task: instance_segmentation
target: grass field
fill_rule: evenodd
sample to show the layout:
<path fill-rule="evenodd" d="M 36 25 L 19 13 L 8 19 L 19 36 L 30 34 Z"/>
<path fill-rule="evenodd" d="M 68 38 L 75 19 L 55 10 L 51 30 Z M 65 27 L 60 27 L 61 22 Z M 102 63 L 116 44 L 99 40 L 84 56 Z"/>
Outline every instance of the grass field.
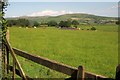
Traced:
<path fill-rule="evenodd" d="M 94 27 L 98 28 L 97 29 L 97 31 L 86 30 L 87 28 L 91 28 L 89 26 L 85 27 L 86 26 L 79 26 L 80 28 L 84 28 L 84 30 L 63 30 L 56 28 L 50 27 L 52 28 L 39 28 L 35 29 L 31 28 L 25 29 L 27 28 L 17 28 L 15 27 L 9 28 L 10 32 L 10 42 L 12 46 L 22 50 L 25 51 L 29 52 L 33 54 L 45 57 L 71 66 L 76 67 L 83 65 L 87 71 L 89 71 L 98 74 L 108 77 L 113 78 L 115 77 L 115 71 L 118 60 L 118 30 L 118 26 L 114 25 L 99 25 Z M 49 69 L 40 65 L 34 63 L 30 61 L 23 58 L 17 56 L 26 74 L 27 74 L 32 77 L 46 77 L 44 78 L 55 77 L 59 78 L 68 77 L 65 75 Z"/>

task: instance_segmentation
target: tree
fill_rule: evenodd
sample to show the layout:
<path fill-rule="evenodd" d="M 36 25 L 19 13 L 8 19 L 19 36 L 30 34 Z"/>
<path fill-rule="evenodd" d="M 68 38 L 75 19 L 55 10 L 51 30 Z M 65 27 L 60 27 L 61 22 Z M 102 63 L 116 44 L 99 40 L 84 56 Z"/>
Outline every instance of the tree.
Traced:
<path fill-rule="evenodd" d="M 72 26 L 73 24 L 76 29 L 78 24 L 79 26 L 79 22 L 77 20 L 73 20 L 72 22 Z"/>
<path fill-rule="evenodd" d="M 18 26 L 26 27 L 30 26 L 30 24 L 29 20 L 25 19 L 19 19 L 17 20 L 8 20 L 7 22 L 7 26 L 11 26 L 10 27 L 15 25 Z"/>
<path fill-rule="evenodd" d="M 59 25 L 61 28 L 64 27 L 70 27 L 71 25 L 71 21 L 60 21 Z"/>
<path fill-rule="evenodd" d="M 58 25 L 56 21 L 50 21 L 46 24 L 48 24 L 48 26 L 57 26 Z"/>
<path fill-rule="evenodd" d="M 63 25 L 65 24 L 64 21 L 60 21 L 59 25 L 61 28 L 66 26 Z"/>
<path fill-rule="evenodd" d="M 65 21 L 65 27 L 71 27 L 71 22 L 72 21 L 69 20 Z"/>
<path fill-rule="evenodd" d="M 8 20 L 7 22 L 7 26 L 11 27 L 12 26 L 17 24 L 15 20 Z"/>
<path fill-rule="evenodd" d="M 34 24 L 34 26 L 38 27 L 39 25 L 39 23 L 35 21 Z"/>
<path fill-rule="evenodd" d="M 25 19 L 19 19 L 18 18 L 17 23 L 18 26 L 27 27 L 30 25 L 29 20 Z"/>

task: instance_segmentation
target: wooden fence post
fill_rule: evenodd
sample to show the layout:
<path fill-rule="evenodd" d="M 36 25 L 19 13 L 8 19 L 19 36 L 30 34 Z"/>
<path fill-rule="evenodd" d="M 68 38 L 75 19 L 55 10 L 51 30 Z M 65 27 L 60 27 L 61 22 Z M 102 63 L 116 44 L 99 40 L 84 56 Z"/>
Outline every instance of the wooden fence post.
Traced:
<path fill-rule="evenodd" d="M 9 66 L 8 68 L 9 62 L 9 50 L 7 44 L 5 49 L 6 51 L 6 67 L 7 71 L 6 69 L 8 75 L 9 73 Z M 9 42 L 9 29 L 8 28 L 6 34 L 6 38 Z"/>
<path fill-rule="evenodd" d="M 9 42 L 9 35 L 10 37 L 9 33 L 9 29 L 7 29 L 6 36 L 6 37 Z"/>
<path fill-rule="evenodd" d="M 78 69 L 77 76 L 77 80 L 84 80 L 85 79 L 84 68 L 83 66 L 79 66 Z"/>
<path fill-rule="evenodd" d="M 115 80 L 120 80 L 120 64 L 119 64 L 116 69 L 116 73 Z"/>
<path fill-rule="evenodd" d="M 9 74 L 9 50 L 7 46 L 6 45 L 6 50 L 7 62 L 7 74 Z"/>
<path fill-rule="evenodd" d="M 15 75 L 16 63 L 13 57 L 13 80 L 15 80 Z"/>
<path fill-rule="evenodd" d="M 5 46 L 5 56 L 4 54 L 5 58 L 5 73 L 7 76 L 7 55 L 6 44 Z"/>
<path fill-rule="evenodd" d="M 4 55 L 3 53 L 4 57 L 4 68 L 5 70 L 4 71 L 6 77 L 7 74 L 7 61 L 6 50 L 6 46 L 4 44 Z"/>
<path fill-rule="evenodd" d="M 15 67 L 15 64 L 17 66 L 20 71 L 21 77 L 22 75 L 23 80 L 27 80 L 27 78 L 24 72 L 23 73 L 23 69 L 22 69 L 20 64 L 16 57 L 15 53 L 11 46 L 10 45 L 10 44 L 7 39 L 5 39 L 7 46 L 13 58 L 14 61 L 15 59 L 15 63 L 13 60 L 13 68 L 14 66 L 13 70 L 15 74 L 15 69 L 14 71 Z M 13 73 L 13 77 L 14 79 L 14 75 Z"/>

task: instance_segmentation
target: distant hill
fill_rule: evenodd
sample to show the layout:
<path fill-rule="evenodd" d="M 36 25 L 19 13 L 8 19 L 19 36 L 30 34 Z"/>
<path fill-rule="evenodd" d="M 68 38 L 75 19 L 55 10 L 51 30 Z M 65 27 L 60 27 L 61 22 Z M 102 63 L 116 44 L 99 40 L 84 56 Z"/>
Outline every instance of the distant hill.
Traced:
<path fill-rule="evenodd" d="M 57 22 L 61 21 L 62 20 L 69 20 L 67 19 L 78 20 L 79 22 L 90 21 L 88 22 L 93 22 L 98 20 L 103 21 L 115 21 L 118 19 L 115 17 L 110 17 L 100 16 L 89 14 L 75 13 L 77 14 L 67 14 L 56 16 L 38 16 L 34 17 L 26 16 L 11 18 L 7 18 L 5 19 L 12 20 L 10 19 L 14 20 L 12 19 L 16 20 L 15 19 L 23 18 L 27 19 L 31 21 L 36 21 L 40 23 L 43 22 L 47 22 L 53 20 Z"/>

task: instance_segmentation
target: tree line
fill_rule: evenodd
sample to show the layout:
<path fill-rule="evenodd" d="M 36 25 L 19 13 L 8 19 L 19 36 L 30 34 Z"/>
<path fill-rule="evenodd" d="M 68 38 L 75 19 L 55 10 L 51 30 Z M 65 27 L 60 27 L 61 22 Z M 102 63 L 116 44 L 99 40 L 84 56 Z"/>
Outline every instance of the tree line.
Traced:
<path fill-rule="evenodd" d="M 69 27 L 73 26 L 73 27 L 77 28 L 77 25 L 79 25 L 79 22 L 76 20 L 68 20 L 57 22 L 53 20 L 50 21 L 45 23 L 39 23 L 36 21 L 30 21 L 26 19 L 19 19 L 15 20 L 8 20 L 7 22 L 7 26 L 11 27 L 14 26 L 28 27 L 38 27 L 42 25 L 44 25 L 42 26 L 46 25 L 50 27 L 52 26 L 64 28 L 62 27 Z"/>
<path fill-rule="evenodd" d="M 14 26 L 29 27 L 30 26 L 38 26 L 40 24 L 36 22 L 33 23 L 35 24 L 31 24 L 29 20 L 25 19 L 18 19 L 16 20 L 7 20 L 7 26 L 11 27 Z"/>

